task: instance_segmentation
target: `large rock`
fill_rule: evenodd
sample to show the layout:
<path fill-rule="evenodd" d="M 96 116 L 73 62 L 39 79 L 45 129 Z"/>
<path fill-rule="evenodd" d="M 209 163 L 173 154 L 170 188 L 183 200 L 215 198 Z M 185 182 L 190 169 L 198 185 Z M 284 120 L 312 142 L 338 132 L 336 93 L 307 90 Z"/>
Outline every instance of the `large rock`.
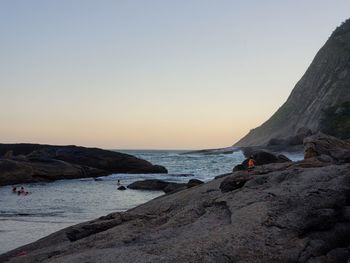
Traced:
<path fill-rule="evenodd" d="M 187 184 L 185 183 L 181 183 L 169 182 L 157 179 L 146 179 L 148 180 L 143 180 L 134 182 L 127 186 L 128 188 L 138 190 L 161 190 L 168 194 L 168 193 L 172 193 L 199 185 L 205 183 L 202 181 L 197 179 L 193 179 L 189 180 Z"/>
<path fill-rule="evenodd" d="M 138 158 L 131 155 L 97 148 L 91 148 L 75 146 L 58 146 L 34 144 L 0 144 L 0 155 L 4 155 L 7 151 L 13 151 L 13 155 L 27 155 L 28 158 L 32 160 L 41 159 L 52 159 L 61 160 L 69 163 L 101 169 L 113 173 L 167 173 L 167 169 L 162 166 L 154 165 L 147 161 Z"/>
<path fill-rule="evenodd" d="M 154 190 L 163 191 L 166 193 L 171 193 L 176 191 L 180 189 L 185 189 L 183 188 L 187 185 L 183 183 L 179 183 L 169 182 L 165 181 L 156 179 L 145 179 L 147 180 L 143 180 L 134 182 L 127 186 L 129 189 L 142 190 Z"/>
<path fill-rule="evenodd" d="M 147 180 L 136 181 L 132 183 L 127 186 L 129 189 L 142 190 L 158 190 L 160 191 L 164 189 L 170 183 L 165 181 L 156 179 L 145 179 Z"/>
<path fill-rule="evenodd" d="M 311 136 L 304 139 L 304 146 L 305 150 L 304 157 L 305 159 L 315 157 L 324 159 L 327 158 L 331 158 L 331 161 L 335 161 L 350 162 L 350 142 L 345 140 L 341 140 L 337 138 L 320 133 Z"/>
<path fill-rule="evenodd" d="M 248 169 L 248 161 L 251 156 L 256 161 L 256 165 L 263 165 L 265 164 L 276 163 L 291 162 L 291 160 L 285 156 L 281 154 L 277 155 L 266 151 L 261 150 L 257 150 L 255 151 L 250 151 L 244 152 L 245 154 L 248 158 L 244 160 L 241 164 L 237 165 L 233 168 L 233 171 L 244 170 Z"/>
<path fill-rule="evenodd" d="M 257 167 L 257 174 L 251 172 L 244 180 L 242 172 L 169 195 L 163 196 L 123 213 L 114 213 L 101 218 L 64 229 L 38 241 L 9 252 L 0 256 L 0 262 L 16 263 L 20 262 L 29 263 L 39 262 L 48 263 L 123 262 L 127 263 L 156 262 L 210 262 L 263 263 L 298 262 L 302 263 L 325 262 L 335 262 L 340 263 L 349 261 L 350 227 L 350 164 L 336 165 L 317 163 L 311 159 L 295 163 L 277 163 Z M 228 182 L 228 177 L 234 183 L 223 192 L 223 181 Z M 242 181 L 237 181 L 237 188 L 234 179 L 240 173 Z"/>
<path fill-rule="evenodd" d="M 260 126 L 252 130 L 244 137 L 235 144 L 235 146 L 250 146 L 265 145 L 273 138 L 280 139 L 284 139 L 290 136 L 297 135 L 299 129 L 305 127 L 315 132 L 320 131 L 320 121 L 322 117 L 323 110 L 331 106 L 337 105 L 350 100 L 350 94 L 349 90 L 350 82 L 350 19 L 349 19 L 335 30 L 324 45 L 319 51 L 304 75 L 296 85 L 287 100 L 272 117 Z"/>
<path fill-rule="evenodd" d="M 72 179 L 88 177 L 104 176 L 113 173 L 167 173 L 167 169 L 162 166 L 154 165 L 149 162 L 127 154 L 95 148 L 90 148 L 74 146 L 60 146 L 33 144 L 0 144 L 0 155 L 4 156 L 0 160 L 0 185 L 46 181 L 50 181 L 60 179 Z"/>
<path fill-rule="evenodd" d="M 68 163 L 63 161 L 51 159 L 38 159 L 35 161 L 31 161 L 0 159 L 0 185 L 18 184 L 22 183 L 41 182 L 48 182 L 61 179 L 75 179 L 89 177 L 95 177 L 108 175 L 109 173 L 103 170 L 90 167 L 77 165 Z"/>

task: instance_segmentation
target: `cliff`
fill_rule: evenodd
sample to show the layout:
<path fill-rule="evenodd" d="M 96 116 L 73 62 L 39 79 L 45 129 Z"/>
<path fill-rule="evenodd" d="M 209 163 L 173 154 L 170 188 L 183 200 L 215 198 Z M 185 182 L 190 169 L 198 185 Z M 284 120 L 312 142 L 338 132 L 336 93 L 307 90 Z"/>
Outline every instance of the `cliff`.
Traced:
<path fill-rule="evenodd" d="M 296 85 L 287 100 L 272 117 L 260 126 L 250 131 L 247 135 L 233 145 L 236 146 L 258 146 L 265 145 L 272 139 L 284 139 L 291 136 L 297 135 L 297 131 L 301 128 L 307 128 L 315 132 L 319 131 L 319 127 L 322 110 L 330 106 L 336 105 L 345 101 L 350 101 L 350 18 L 334 31 L 326 43 L 319 51 L 304 75 Z"/>

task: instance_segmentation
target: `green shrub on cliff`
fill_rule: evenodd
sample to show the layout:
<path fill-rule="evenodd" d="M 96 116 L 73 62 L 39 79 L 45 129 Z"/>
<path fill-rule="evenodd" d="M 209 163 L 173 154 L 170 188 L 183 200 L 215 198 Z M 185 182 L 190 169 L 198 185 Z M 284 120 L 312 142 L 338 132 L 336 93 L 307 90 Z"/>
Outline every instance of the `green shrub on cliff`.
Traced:
<path fill-rule="evenodd" d="M 332 106 L 327 108 L 323 110 L 321 119 L 320 123 L 320 127 L 321 131 L 327 134 L 343 139 L 350 139 L 350 102 L 348 101 L 338 105 Z"/>

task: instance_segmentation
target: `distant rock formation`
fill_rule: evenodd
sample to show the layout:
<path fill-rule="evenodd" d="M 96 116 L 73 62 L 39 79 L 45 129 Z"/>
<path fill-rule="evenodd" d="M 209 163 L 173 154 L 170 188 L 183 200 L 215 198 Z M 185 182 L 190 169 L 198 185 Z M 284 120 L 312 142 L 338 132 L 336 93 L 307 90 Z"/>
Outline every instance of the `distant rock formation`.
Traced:
<path fill-rule="evenodd" d="M 294 88 L 288 99 L 270 119 L 260 126 L 250 131 L 247 135 L 233 145 L 236 146 L 256 146 L 267 145 L 272 138 L 272 145 L 279 140 L 284 140 L 291 136 L 295 136 L 300 128 L 310 129 L 314 132 L 319 131 L 320 120 L 322 115 L 322 110 L 330 106 L 336 105 L 346 101 L 350 101 L 350 19 L 349 19 L 335 30 L 325 44 L 318 53 L 304 75 Z"/>
<path fill-rule="evenodd" d="M 167 173 L 166 167 L 154 165 L 149 162 L 127 154 L 95 148 L 90 148 L 74 146 L 60 146 L 33 144 L 0 144 L 0 156 L 4 156 L 0 160 L 0 185 L 46 181 L 51 181 L 61 179 L 73 179 L 87 177 L 94 177 L 112 174 L 113 173 Z"/>

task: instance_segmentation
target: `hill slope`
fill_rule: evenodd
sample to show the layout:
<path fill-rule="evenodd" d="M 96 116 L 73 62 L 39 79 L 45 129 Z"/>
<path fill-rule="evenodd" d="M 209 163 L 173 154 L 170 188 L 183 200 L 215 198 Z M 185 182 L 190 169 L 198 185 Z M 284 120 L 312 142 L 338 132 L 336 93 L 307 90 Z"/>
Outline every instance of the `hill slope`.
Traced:
<path fill-rule="evenodd" d="M 299 128 L 309 128 L 315 131 L 319 131 L 319 123 L 322 111 L 325 107 L 336 105 L 345 101 L 350 101 L 350 19 L 349 19 L 336 29 L 325 44 L 319 51 L 304 75 L 294 88 L 288 99 L 273 116 L 259 127 L 252 130 L 244 137 L 235 144 L 235 146 L 255 146 L 266 145 L 270 139 L 274 138 L 283 139 L 289 136 L 296 135 Z"/>

